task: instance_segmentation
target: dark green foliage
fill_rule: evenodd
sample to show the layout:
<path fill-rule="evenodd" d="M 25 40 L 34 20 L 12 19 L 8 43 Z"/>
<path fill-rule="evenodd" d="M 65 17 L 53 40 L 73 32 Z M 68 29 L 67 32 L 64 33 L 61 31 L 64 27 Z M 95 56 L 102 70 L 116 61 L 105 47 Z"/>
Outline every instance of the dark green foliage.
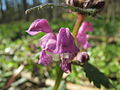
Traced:
<path fill-rule="evenodd" d="M 102 85 L 107 88 L 111 88 L 112 86 L 112 85 L 109 80 L 104 74 L 105 73 L 100 72 L 97 68 L 89 63 L 85 63 L 83 66 L 84 72 L 85 72 L 87 77 L 90 81 L 91 82 L 93 82 L 96 87 L 101 88 L 101 84 Z"/>

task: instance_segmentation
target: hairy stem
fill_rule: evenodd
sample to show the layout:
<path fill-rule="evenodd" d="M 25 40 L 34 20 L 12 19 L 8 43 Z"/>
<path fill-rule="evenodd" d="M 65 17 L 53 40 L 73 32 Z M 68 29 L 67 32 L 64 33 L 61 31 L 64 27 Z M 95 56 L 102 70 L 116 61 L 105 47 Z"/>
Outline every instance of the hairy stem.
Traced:
<path fill-rule="evenodd" d="M 46 3 L 48 4 L 44 4 L 37 6 L 31 8 L 26 10 L 25 12 L 26 14 L 32 11 L 37 9 L 37 10 L 47 7 L 48 8 L 61 7 L 59 8 L 69 9 L 73 11 L 78 12 L 84 15 L 92 15 L 92 16 L 97 14 L 98 10 L 96 9 L 91 9 L 93 8 L 87 9 L 85 9 L 77 7 L 67 5 L 63 4 L 51 3 Z"/>
<path fill-rule="evenodd" d="M 53 90 L 58 90 L 60 84 L 63 74 L 63 72 L 61 68 L 59 66 L 59 68 L 56 79 L 55 84 Z"/>
<path fill-rule="evenodd" d="M 74 38 L 76 38 L 76 36 L 78 32 L 79 28 L 85 17 L 84 15 L 78 14 L 77 19 L 75 25 L 73 29 L 73 32 L 72 33 Z"/>

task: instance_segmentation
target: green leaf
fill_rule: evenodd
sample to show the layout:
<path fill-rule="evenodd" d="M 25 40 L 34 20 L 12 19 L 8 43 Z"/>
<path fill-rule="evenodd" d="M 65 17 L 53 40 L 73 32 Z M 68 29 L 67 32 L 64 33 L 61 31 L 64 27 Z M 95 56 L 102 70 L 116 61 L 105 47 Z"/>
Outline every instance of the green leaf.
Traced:
<path fill-rule="evenodd" d="M 113 87 L 108 78 L 94 66 L 89 63 L 86 63 L 83 65 L 84 71 L 86 74 L 86 75 L 90 81 L 91 82 L 93 82 L 96 87 L 101 88 L 101 84 L 102 85 L 107 88 L 112 88 Z"/>

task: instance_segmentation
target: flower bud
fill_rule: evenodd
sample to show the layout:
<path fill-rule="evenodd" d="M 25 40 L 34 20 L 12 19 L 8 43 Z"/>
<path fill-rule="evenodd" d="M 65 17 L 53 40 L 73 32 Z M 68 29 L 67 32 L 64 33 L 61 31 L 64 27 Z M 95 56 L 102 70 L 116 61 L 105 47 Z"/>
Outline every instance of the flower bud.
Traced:
<path fill-rule="evenodd" d="M 87 52 L 80 52 L 82 53 L 78 53 L 77 58 L 77 60 L 81 62 L 82 63 L 84 63 L 88 61 L 89 60 L 89 56 Z"/>
<path fill-rule="evenodd" d="M 78 7 L 83 8 L 91 8 L 100 9 L 104 7 L 105 3 L 105 1 L 103 0 L 65 0 L 67 5 Z"/>

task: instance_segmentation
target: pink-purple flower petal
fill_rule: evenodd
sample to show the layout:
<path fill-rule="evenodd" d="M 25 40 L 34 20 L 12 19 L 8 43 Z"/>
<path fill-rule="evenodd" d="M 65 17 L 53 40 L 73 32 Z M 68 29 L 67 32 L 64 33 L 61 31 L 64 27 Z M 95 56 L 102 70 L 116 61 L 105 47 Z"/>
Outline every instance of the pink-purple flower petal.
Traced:
<path fill-rule="evenodd" d="M 83 22 L 80 28 L 79 29 L 78 33 L 76 37 L 79 45 L 85 49 L 87 49 L 91 47 L 91 46 L 88 42 L 88 35 L 85 33 L 90 32 L 94 31 L 93 30 L 93 29 L 92 25 L 88 22 Z"/>
<path fill-rule="evenodd" d="M 62 70 L 66 73 L 70 73 L 71 71 L 71 63 L 66 63 L 62 62 L 61 65 Z"/>
<path fill-rule="evenodd" d="M 84 21 L 80 27 L 79 30 L 78 34 L 81 33 L 92 32 L 93 31 L 93 27 L 91 23 Z"/>
<path fill-rule="evenodd" d="M 52 56 L 48 54 L 46 54 L 45 50 L 44 50 L 40 52 L 40 57 L 38 63 L 38 64 L 42 64 L 46 66 L 47 65 L 52 63 Z"/>
<path fill-rule="evenodd" d="M 28 34 L 33 35 L 35 35 L 40 32 L 51 33 L 52 31 L 49 25 L 47 20 L 43 19 L 38 19 L 36 20 L 31 24 L 29 28 L 26 32 L 28 32 Z"/>
<path fill-rule="evenodd" d="M 79 50 L 75 44 L 74 42 L 74 38 L 73 37 L 69 31 L 69 29 L 67 28 L 61 28 L 57 36 L 56 48 L 54 52 L 55 53 L 59 54 L 62 53 L 72 53 L 80 51 Z"/>
<path fill-rule="evenodd" d="M 53 33 L 48 33 L 40 39 L 40 45 L 43 50 L 49 50 L 47 51 L 51 52 L 55 49 L 56 45 L 56 35 Z"/>

